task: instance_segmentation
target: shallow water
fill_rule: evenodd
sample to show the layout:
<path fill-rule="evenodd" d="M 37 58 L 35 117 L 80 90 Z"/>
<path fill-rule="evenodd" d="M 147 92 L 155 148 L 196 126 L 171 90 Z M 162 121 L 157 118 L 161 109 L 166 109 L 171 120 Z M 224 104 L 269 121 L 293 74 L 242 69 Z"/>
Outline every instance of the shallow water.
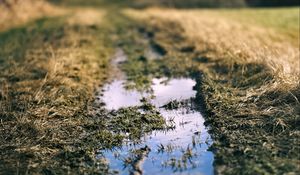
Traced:
<path fill-rule="evenodd" d="M 140 99 L 143 97 L 141 93 L 136 90 L 128 90 L 124 88 L 125 81 L 123 80 L 116 80 L 111 83 L 112 84 L 105 85 L 103 89 L 104 91 L 104 93 L 102 99 L 103 101 L 106 105 L 106 109 L 111 110 L 116 110 L 122 107 L 127 107 L 140 105 L 141 104 Z"/>
<path fill-rule="evenodd" d="M 175 126 L 175 130 L 161 131 L 154 131 L 146 135 L 142 138 L 140 143 L 133 143 L 129 141 L 120 148 L 116 148 L 114 151 L 109 150 L 103 151 L 102 154 L 109 163 L 110 169 L 119 171 L 120 174 L 126 174 L 139 173 L 140 168 L 144 174 L 213 174 L 213 153 L 207 150 L 212 142 L 204 124 L 204 120 L 200 112 L 196 110 L 191 99 L 195 97 L 196 93 L 193 89 L 196 83 L 194 80 L 188 78 L 170 79 L 162 78 L 160 79 L 153 79 L 152 84 L 153 95 L 156 96 L 150 102 L 155 105 L 164 118 Z M 124 86 L 125 81 L 117 80 L 105 86 L 103 100 L 108 110 L 116 110 L 122 107 L 127 107 L 141 104 L 140 99 L 143 97 L 149 98 L 150 94 L 142 93 L 135 90 L 127 90 Z M 169 110 L 160 107 L 173 100 L 181 101 L 188 100 L 188 104 L 177 109 Z M 136 159 L 138 155 L 134 154 L 137 150 L 143 153 L 136 166 L 129 165 L 125 166 L 124 161 L 129 158 Z"/>

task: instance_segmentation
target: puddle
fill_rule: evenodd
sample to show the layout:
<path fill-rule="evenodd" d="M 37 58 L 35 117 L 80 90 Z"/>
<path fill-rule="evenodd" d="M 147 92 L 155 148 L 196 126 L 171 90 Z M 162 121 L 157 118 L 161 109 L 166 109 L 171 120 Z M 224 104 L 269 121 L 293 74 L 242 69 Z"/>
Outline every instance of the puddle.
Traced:
<path fill-rule="evenodd" d="M 125 87 L 124 89 L 124 85 L 126 81 L 122 80 L 114 80 L 113 82 L 104 86 L 103 89 L 104 93 L 102 99 L 103 101 L 106 105 L 106 109 L 111 110 L 116 110 L 121 108 L 124 107 L 136 106 L 141 104 L 140 99 L 142 99 L 143 96 L 142 93 L 135 90 L 134 89 L 128 90 Z"/>
<path fill-rule="evenodd" d="M 193 88 L 196 84 L 197 83 L 193 80 L 188 78 L 181 78 L 168 80 L 167 78 L 162 78 L 158 79 L 153 79 L 151 88 L 152 88 L 155 98 L 151 101 L 156 107 L 160 107 L 171 101 L 175 100 L 180 101 L 192 98 L 196 96 L 196 91 L 193 90 Z"/>
<path fill-rule="evenodd" d="M 112 150 L 104 150 L 99 157 L 103 156 L 107 161 L 111 170 L 116 171 L 120 174 L 159 174 L 163 175 L 176 174 L 213 174 L 213 153 L 207 150 L 212 142 L 210 137 L 204 124 L 204 120 L 200 112 L 194 107 L 192 98 L 197 94 L 193 89 L 196 83 L 194 80 L 188 78 L 170 79 L 162 78 L 160 79 L 153 79 L 152 86 L 154 98 L 149 101 L 155 105 L 165 119 L 175 125 L 175 129 L 166 131 L 154 131 L 144 136 L 139 143 L 133 143 L 129 141 L 120 148 Z M 102 99 L 105 103 L 108 110 L 117 109 L 131 106 L 140 105 L 140 99 L 143 97 L 149 98 L 151 94 L 142 93 L 135 90 L 127 90 L 124 86 L 124 81 L 118 79 L 104 87 L 104 95 Z M 160 107 L 173 100 L 181 101 L 184 100 L 188 102 L 185 105 L 176 109 L 168 110 Z M 125 163 L 130 161 L 131 164 Z"/>

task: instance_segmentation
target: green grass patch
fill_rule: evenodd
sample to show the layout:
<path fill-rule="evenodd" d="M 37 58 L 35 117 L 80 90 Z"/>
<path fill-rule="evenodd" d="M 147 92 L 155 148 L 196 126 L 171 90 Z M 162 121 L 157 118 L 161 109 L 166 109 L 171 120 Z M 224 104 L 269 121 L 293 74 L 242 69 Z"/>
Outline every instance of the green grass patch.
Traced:
<path fill-rule="evenodd" d="M 252 8 L 240 9 L 233 9 L 216 11 L 216 12 L 238 21 L 238 22 L 256 25 L 263 26 L 261 27 L 273 29 L 282 33 L 286 35 L 291 40 L 296 40 L 296 42 L 299 38 L 299 28 L 300 24 L 299 17 L 299 8 L 297 7 L 293 7 L 289 8 L 258 8 L 250 9 Z"/>

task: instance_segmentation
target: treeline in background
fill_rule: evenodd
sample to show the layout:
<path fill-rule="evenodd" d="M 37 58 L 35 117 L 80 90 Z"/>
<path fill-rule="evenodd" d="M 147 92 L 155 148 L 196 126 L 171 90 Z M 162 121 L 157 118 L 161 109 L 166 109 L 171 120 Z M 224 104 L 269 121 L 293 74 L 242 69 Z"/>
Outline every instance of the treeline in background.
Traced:
<path fill-rule="evenodd" d="M 300 4 L 300 0 L 133 0 L 135 5 L 146 6 L 152 5 L 165 6 L 169 6 L 181 8 L 206 7 L 248 7 L 246 6 L 255 7 L 264 7 L 295 6 L 299 6 Z"/>
<path fill-rule="evenodd" d="M 196 8 L 201 7 L 205 8 L 228 7 L 272 7 L 295 6 L 300 6 L 300 0 L 44 0 L 49 1 L 55 3 L 60 3 L 72 5 L 93 5 L 116 4 L 122 4 L 126 6 L 141 8 L 151 6 L 162 6 L 166 7 L 185 8 Z M 9 7 L 16 5 L 21 1 L 27 1 L 31 3 L 38 2 L 35 0 L 0 0 L 0 5 Z"/>

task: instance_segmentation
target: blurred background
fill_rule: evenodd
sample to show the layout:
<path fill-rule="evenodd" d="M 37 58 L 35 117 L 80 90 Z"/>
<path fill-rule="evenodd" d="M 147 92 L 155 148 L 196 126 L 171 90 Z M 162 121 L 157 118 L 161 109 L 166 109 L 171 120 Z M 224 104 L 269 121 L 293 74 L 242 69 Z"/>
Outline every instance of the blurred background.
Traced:
<path fill-rule="evenodd" d="M 187 8 L 208 7 L 247 7 L 247 6 L 254 7 L 264 7 L 285 6 L 292 6 L 299 5 L 300 0 L 91 0 L 89 1 L 85 1 L 88 5 L 88 3 L 107 2 L 116 3 L 121 2 L 126 4 L 130 6 L 140 7 L 155 6 L 163 6 L 181 8 Z M 82 3 L 82 1 L 74 0 L 52 0 L 52 2 L 56 2 L 59 3 L 64 2 L 77 4 L 75 3 Z"/>
<path fill-rule="evenodd" d="M 84 1 L 80 0 L 47 0 L 56 3 L 64 3 L 76 5 L 82 5 L 86 4 L 87 5 L 96 4 L 100 5 L 103 3 L 122 3 L 132 7 L 136 7 L 159 6 L 163 6 L 181 8 L 194 8 L 203 7 L 207 8 L 220 7 L 264 7 L 287 6 L 296 6 L 300 4 L 300 0 L 88 0 Z M 39 2 L 35 0 L 0 0 L 0 3 L 8 7 L 21 1 Z"/>

